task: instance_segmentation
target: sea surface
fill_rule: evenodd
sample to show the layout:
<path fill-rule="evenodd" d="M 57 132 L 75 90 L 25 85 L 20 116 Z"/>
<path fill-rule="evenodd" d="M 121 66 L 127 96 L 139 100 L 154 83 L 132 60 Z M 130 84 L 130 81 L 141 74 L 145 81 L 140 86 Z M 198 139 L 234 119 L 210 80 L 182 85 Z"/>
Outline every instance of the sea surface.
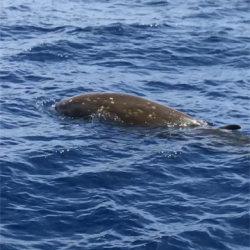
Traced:
<path fill-rule="evenodd" d="M 36 0 L 3 0 L 0 4 L 1 31 L 0 35 L 1 63 L 1 109 L 0 130 L 1 136 L 0 159 L 1 163 L 0 238 L 1 250 L 173 250 L 248 250 L 250 246 L 249 193 L 250 83 L 249 75 L 250 57 L 250 0 L 157 1 L 149 0 L 81 0 L 40 1 Z M 88 122 L 60 117 L 52 108 L 55 103 L 63 98 L 87 92 L 117 92 L 131 94 L 164 104 L 194 117 L 208 122 L 213 128 L 180 129 L 166 128 L 128 127 L 94 120 Z M 242 128 L 237 131 L 223 131 L 216 128 L 227 124 L 239 124 Z"/>

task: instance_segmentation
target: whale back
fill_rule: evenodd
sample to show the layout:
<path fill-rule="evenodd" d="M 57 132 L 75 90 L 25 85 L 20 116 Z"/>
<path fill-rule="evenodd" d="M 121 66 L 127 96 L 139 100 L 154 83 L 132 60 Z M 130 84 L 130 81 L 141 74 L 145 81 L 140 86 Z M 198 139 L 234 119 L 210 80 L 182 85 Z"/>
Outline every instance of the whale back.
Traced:
<path fill-rule="evenodd" d="M 140 97 L 125 94 L 113 93 L 90 93 L 79 95 L 64 99 L 56 104 L 56 110 L 60 115 L 76 118 L 85 117 L 92 115 L 97 115 L 103 118 L 110 118 L 116 121 L 118 120 L 123 123 L 137 125 L 156 125 L 179 126 L 200 126 L 205 124 L 194 119 L 183 113 L 163 105 L 145 99 Z"/>

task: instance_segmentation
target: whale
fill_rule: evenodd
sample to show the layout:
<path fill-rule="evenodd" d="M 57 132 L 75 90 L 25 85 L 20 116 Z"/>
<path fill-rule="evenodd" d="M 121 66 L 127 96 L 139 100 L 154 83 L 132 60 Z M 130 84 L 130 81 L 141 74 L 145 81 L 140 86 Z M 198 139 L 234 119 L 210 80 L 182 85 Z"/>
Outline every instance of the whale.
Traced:
<path fill-rule="evenodd" d="M 55 109 L 59 115 L 74 118 L 83 118 L 96 117 L 108 121 L 116 122 L 128 125 L 139 126 L 155 126 L 178 127 L 188 128 L 206 126 L 211 127 L 207 122 L 196 119 L 175 109 L 169 107 L 150 100 L 145 99 L 137 96 L 121 93 L 97 93 L 85 93 L 70 97 L 66 97 L 55 104 Z M 237 130 L 241 128 L 239 125 L 227 125 L 220 127 L 220 129 Z"/>

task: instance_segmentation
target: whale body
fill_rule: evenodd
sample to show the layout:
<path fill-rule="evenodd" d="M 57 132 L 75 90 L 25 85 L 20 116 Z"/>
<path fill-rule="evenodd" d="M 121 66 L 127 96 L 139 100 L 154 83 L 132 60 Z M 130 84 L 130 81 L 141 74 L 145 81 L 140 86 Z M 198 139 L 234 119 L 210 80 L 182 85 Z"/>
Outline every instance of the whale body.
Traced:
<path fill-rule="evenodd" d="M 94 115 L 105 120 L 124 123 L 129 125 L 150 126 L 148 125 L 175 127 L 186 127 L 209 126 L 206 122 L 195 119 L 181 112 L 171 108 L 149 100 L 139 97 L 131 95 L 118 93 L 88 93 L 86 94 L 82 94 L 75 96 L 66 98 L 56 103 L 55 108 L 60 115 L 75 118 L 80 118 L 89 117 Z M 240 125 L 227 125 L 220 128 L 223 129 L 227 129 L 232 130 L 239 129 Z"/>

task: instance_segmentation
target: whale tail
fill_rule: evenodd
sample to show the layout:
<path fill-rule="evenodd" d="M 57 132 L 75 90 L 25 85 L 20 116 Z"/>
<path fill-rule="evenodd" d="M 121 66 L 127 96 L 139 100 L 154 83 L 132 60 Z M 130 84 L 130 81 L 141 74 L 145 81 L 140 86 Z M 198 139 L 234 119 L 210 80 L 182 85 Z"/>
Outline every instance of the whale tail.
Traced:
<path fill-rule="evenodd" d="M 221 127 L 220 128 L 220 129 L 231 130 L 237 130 L 242 128 L 238 125 L 226 125 Z"/>

